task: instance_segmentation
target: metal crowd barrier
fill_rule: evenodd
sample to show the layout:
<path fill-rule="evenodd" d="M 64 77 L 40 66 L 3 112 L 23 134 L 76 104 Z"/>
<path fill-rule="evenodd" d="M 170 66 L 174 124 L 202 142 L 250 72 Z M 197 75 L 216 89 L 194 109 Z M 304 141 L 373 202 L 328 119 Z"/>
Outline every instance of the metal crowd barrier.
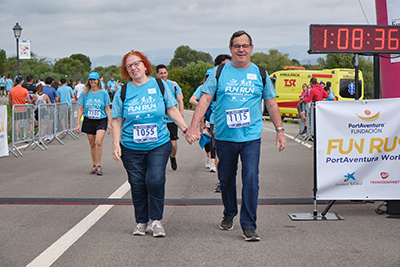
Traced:
<path fill-rule="evenodd" d="M 43 149 L 34 139 L 34 105 L 28 104 L 22 104 L 20 105 L 13 105 L 12 110 L 12 131 L 11 133 L 12 137 L 12 141 L 11 148 L 8 149 L 14 156 L 19 157 L 13 150 L 15 150 L 21 157 L 22 154 L 15 145 L 22 143 L 30 143 L 23 149 L 26 150 L 30 145 L 34 144 L 43 150 Z"/>
<path fill-rule="evenodd" d="M 78 121 L 78 113 L 79 105 L 75 102 L 71 102 L 69 112 L 69 124 L 68 129 L 65 135 L 64 135 L 60 138 L 63 139 L 68 135 L 72 137 L 74 140 L 79 139 L 79 137 L 74 133 L 76 124 Z"/>
<path fill-rule="evenodd" d="M 64 135 L 67 133 L 68 127 L 68 103 L 56 103 L 55 106 L 54 113 L 55 111 L 54 118 L 55 118 L 53 126 L 54 128 L 54 134 L 51 139 L 46 143 L 49 144 L 55 140 L 57 140 L 60 144 L 64 145 L 64 144 L 58 136 L 60 134 Z"/>
<path fill-rule="evenodd" d="M 302 139 L 300 143 L 303 143 L 309 141 L 314 141 L 314 115 L 315 110 L 314 107 L 315 103 L 302 103 L 302 108 L 306 113 L 306 125 L 304 125 L 304 123 L 301 118 L 300 113 L 298 114 L 300 120 L 299 125 L 299 131 L 295 137 L 296 139 L 300 134 L 302 137 Z M 304 132 L 305 128 L 306 126 L 306 132 Z"/>
<path fill-rule="evenodd" d="M 52 140 L 52 139 L 55 134 L 55 127 L 56 105 L 54 104 L 40 104 L 38 107 L 38 134 L 37 134 L 40 145 L 41 144 L 47 149 L 48 149 L 45 142 L 48 141 Z"/>

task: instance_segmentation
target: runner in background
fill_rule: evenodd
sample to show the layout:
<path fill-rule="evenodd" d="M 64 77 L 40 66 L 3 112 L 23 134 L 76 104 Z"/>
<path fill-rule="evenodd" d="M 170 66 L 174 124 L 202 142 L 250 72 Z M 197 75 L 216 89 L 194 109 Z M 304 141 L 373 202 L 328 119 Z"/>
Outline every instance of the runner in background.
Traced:
<path fill-rule="evenodd" d="M 109 96 L 105 90 L 100 90 L 100 82 L 98 72 L 91 72 L 85 85 L 86 91 L 82 93 L 77 102 L 79 106 L 78 113 L 78 118 L 80 118 L 83 113 L 84 117 L 82 125 L 82 132 L 86 133 L 89 141 L 92 161 L 93 165 L 90 171 L 91 174 L 103 175 L 103 171 L 101 165 L 102 152 L 103 140 L 107 129 L 109 135 L 112 129 L 111 124 L 111 110 L 110 105 L 111 105 Z M 78 120 L 76 127 L 76 131 L 78 134 L 81 132 L 80 123 Z"/>

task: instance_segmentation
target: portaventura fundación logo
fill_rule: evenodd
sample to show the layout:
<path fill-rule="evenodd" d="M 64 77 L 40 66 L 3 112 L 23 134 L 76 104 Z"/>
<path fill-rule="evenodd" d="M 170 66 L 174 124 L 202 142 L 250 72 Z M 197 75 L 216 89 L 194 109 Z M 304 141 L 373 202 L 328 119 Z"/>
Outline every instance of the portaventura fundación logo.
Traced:
<path fill-rule="evenodd" d="M 350 128 L 350 133 L 354 135 L 363 134 L 370 134 L 383 133 L 383 128 L 385 127 L 385 123 L 366 123 L 360 122 L 362 123 L 349 123 L 348 126 L 349 130 Z M 355 114 L 358 118 L 362 120 L 367 122 L 371 122 L 377 120 L 380 116 L 380 111 L 374 114 L 369 110 L 368 109 L 363 112 L 364 114 L 365 115 L 360 115 L 356 113 Z"/>

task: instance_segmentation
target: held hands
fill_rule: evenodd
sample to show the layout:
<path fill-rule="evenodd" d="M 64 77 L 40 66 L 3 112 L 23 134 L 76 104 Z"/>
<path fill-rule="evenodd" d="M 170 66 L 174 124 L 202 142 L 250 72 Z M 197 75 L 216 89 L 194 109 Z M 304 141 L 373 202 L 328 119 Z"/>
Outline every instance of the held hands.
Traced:
<path fill-rule="evenodd" d="M 192 127 L 189 127 L 186 132 L 185 135 L 186 140 L 190 145 L 194 142 L 200 139 L 201 134 L 197 128 L 192 129 Z"/>

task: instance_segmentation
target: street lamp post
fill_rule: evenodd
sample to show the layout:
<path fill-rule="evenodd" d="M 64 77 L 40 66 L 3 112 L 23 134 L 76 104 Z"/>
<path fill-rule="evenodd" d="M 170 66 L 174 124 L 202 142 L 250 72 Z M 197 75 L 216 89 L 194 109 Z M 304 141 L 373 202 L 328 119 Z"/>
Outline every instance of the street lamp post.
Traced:
<path fill-rule="evenodd" d="M 22 28 L 18 23 L 18 21 L 14 27 L 13 26 L 14 35 L 16 39 L 17 49 L 17 77 L 19 74 L 19 39 L 21 35 Z"/>

